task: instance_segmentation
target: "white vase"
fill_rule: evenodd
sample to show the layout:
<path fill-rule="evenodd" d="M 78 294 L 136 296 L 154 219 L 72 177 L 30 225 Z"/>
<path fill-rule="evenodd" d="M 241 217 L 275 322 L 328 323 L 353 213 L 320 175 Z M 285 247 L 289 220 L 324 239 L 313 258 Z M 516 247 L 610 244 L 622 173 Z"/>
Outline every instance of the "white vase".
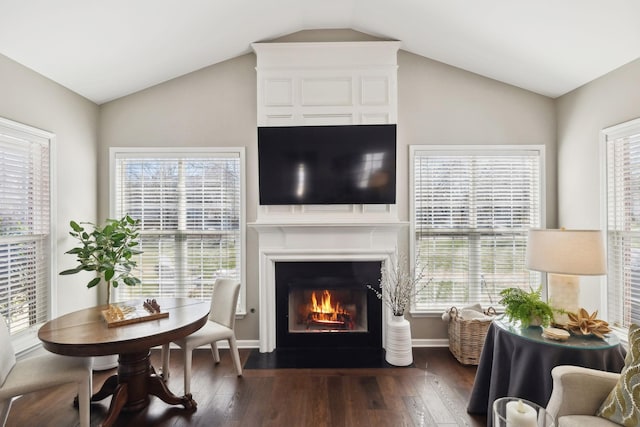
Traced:
<path fill-rule="evenodd" d="M 402 316 L 393 315 L 387 322 L 386 337 L 386 353 L 385 360 L 390 364 L 396 366 L 407 366 L 413 364 L 410 323 Z"/>

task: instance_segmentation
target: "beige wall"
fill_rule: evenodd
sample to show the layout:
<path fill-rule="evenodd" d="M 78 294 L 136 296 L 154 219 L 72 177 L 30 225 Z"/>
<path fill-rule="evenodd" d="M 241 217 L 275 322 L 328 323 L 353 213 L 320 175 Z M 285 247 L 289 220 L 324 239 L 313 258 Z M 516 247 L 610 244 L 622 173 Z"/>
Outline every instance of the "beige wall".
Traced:
<path fill-rule="evenodd" d="M 398 171 L 398 209 L 401 220 L 408 221 L 408 144 L 543 144 L 547 146 L 547 180 L 548 222 L 555 222 L 555 113 L 553 100 L 402 51 L 398 55 L 399 68 Z M 245 146 L 247 165 L 247 222 L 255 221 L 257 212 L 256 59 L 254 54 L 248 54 L 207 68 L 103 105 L 100 109 L 99 152 L 99 212 L 101 217 L 108 215 L 108 148 L 112 146 Z M 247 309 L 258 308 L 257 235 L 250 227 L 247 232 Z M 447 338 L 445 326 L 439 316 L 412 319 L 413 339 Z M 344 41 L 365 40 L 371 38 L 349 31 L 306 32 L 290 36 L 278 41 Z M 238 339 L 258 340 L 258 316 L 256 312 L 237 322 Z M 407 235 L 402 240 L 407 245 Z"/>
<path fill-rule="evenodd" d="M 600 229 L 604 227 L 601 207 L 603 202 L 601 198 L 602 183 L 601 170 L 603 160 L 601 150 L 601 130 L 610 126 L 640 117 L 640 58 L 557 99 L 558 181 L 558 211 L 559 225 L 568 228 Z M 592 310 L 600 309 L 600 298 L 604 289 L 602 280 L 582 278 L 581 305 Z"/>
<path fill-rule="evenodd" d="M 96 290 L 86 290 L 87 276 L 77 275 L 60 277 L 57 273 L 74 265 L 74 257 L 63 253 L 75 245 L 68 235 L 70 220 L 95 221 L 97 213 L 96 195 L 97 181 L 97 138 L 98 106 L 82 97 L 49 80 L 4 56 L 0 55 L 0 116 L 18 122 L 54 133 L 56 138 L 55 162 L 54 166 L 57 171 L 57 184 L 53 190 L 56 195 L 55 203 L 56 229 L 54 238 L 57 245 L 56 255 L 57 259 L 56 266 L 52 279 L 57 285 L 57 309 L 60 314 L 96 304 Z"/>

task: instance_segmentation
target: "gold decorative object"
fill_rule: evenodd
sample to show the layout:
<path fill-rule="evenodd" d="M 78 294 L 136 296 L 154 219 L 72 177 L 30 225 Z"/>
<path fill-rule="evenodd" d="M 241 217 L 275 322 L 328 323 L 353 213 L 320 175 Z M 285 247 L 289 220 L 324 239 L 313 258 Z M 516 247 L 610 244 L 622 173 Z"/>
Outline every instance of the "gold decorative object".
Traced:
<path fill-rule="evenodd" d="M 569 320 L 566 325 L 566 328 L 571 332 L 577 335 L 594 335 L 604 340 L 604 334 L 611 332 L 608 322 L 596 318 L 598 312 L 597 310 L 590 315 L 583 307 L 577 313 L 568 313 Z"/>

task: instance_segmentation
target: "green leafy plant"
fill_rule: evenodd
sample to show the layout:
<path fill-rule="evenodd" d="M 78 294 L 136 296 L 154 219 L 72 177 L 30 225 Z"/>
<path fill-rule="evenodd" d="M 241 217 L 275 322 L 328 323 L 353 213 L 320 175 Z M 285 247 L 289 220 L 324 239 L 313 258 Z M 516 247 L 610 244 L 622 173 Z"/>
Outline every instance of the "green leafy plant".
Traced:
<path fill-rule="evenodd" d="M 549 326 L 554 319 L 553 310 L 550 305 L 541 299 L 542 288 L 541 287 L 536 290 L 531 289 L 531 291 L 527 292 L 519 288 L 508 288 L 501 291 L 500 294 L 502 298 L 498 303 L 505 307 L 505 314 L 511 321 L 515 320 L 519 321 L 523 327 L 528 327 L 533 323 L 537 323 L 544 326 Z"/>
<path fill-rule="evenodd" d="M 132 275 L 132 269 L 137 265 L 132 256 L 143 253 L 136 249 L 140 221 L 127 215 L 120 219 L 107 219 L 105 225 L 101 227 L 90 222 L 78 223 L 74 221 L 69 222 L 72 231 L 68 232 L 72 237 L 79 241 L 80 245 L 64 253 L 76 256 L 78 264 L 75 268 L 62 271 L 60 275 L 69 275 L 85 271 L 94 271 L 98 275 L 87 283 L 87 288 L 92 288 L 104 280 L 107 285 L 107 304 L 109 304 L 111 287 L 115 288 L 122 284 L 133 286 L 140 284 L 140 280 Z M 88 231 L 81 224 L 93 227 L 93 231 Z"/>

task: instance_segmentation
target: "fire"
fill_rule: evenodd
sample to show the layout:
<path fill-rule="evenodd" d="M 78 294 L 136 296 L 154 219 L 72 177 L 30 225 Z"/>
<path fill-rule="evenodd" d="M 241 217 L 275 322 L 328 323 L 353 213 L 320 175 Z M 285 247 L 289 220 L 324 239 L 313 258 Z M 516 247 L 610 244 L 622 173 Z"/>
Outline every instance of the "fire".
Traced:
<path fill-rule="evenodd" d="M 353 314 L 342 307 L 340 302 L 332 303 L 332 297 L 331 292 L 327 290 L 323 290 L 319 301 L 315 291 L 311 295 L 311 302 L 308 304 L 306 320 L 307 326 L 313 325 L 318 326 L 323 326 L 328 328 L 349 329 L 353 329 Z"/>
<path fill-rule="evenodd" d="M 331 303 L 331 293 L 327 290 L 323 290 L 320 304 L 318 304 L 316 294 L 314 291 L 312 294 L 312 304 L 311 311 L 315 313 L 329 314 L 333 314 L 341 312 L 340 303 L 338 302 L 334 308 Z"/>

